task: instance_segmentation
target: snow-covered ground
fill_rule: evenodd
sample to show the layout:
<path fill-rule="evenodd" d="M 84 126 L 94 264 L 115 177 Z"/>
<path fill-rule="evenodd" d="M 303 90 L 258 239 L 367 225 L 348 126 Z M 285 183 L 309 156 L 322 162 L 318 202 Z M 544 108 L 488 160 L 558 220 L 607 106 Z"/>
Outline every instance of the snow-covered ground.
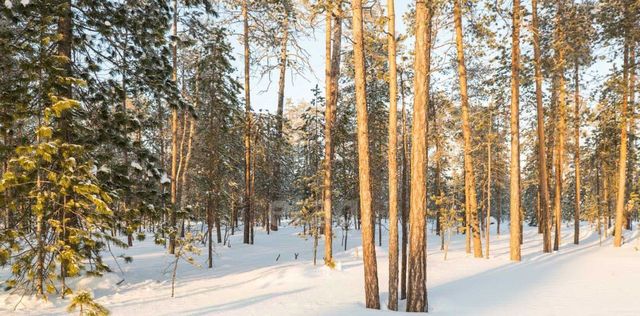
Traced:
<path fill-rule="evenodd" d="M 109 255 L 104 258 L 118 271 L 99 279 L 84 279 L 77 281 L 79 286 L 90 289 L 98 301 L 109 309 L 113 315 L 334 315 L 398 315 L 386 310 L 388 291 L 388 263 L 386 233 L 383 229 L 383 246 L 377 248 L 379 280 L 382 312 L 364 309 L 363 271 L 359 231 L 349 231 L 348 251 L 342 251 L 339 228 L 335 233 L 334 248 L 337 267 L 332 270 L 322 266 L 323 241 L 318 245 L 318 266 L 312 264 L 312 239 L 299 237 L 300 227 L 284 227 L 269 235 L 258 229 L 254 245 L 243 245 L 241 233 L 231 237 L 231 248 L 216 245 L 213 270 L 206 268 L 206 250 L 196 259 L 203 267 L 194 267 L 184 262 L 180 262 L 175 298 L 171 298 L 171 273 L 168 267 L 172 259 L 161 246 L 154 245 L 151 240 L 136 243 L 128 250 L 115 250 L 116 256 L 122 253 L 133 256 L 133 263 L 120 263 L 125 274 L 120 273 Z M 491 259 L 476 259 L 465 253 L 464 235 L 453 236 L 447 261 L 443 261 L 443 252 L 439 250 L 439 236 L 428 234 L 428 283 L 430 312 L 440 315 L 640 315 L 640 251 L 636 251 L 637 232 L 626 237 L 627 243 L 620 249 L 613 249 L 611 238 L 601 241 L 586 223 L 582 228 L 581 245 L 573 246 L 572 227 L 565 227 L 560 252 L 542 255 L 541 237 L 534 228 L 525 228 L 522 263 L 509 262 L 508 233 L 491 236 Z M 49 303 L 2 293 L 0 297 L 0 315 L 65 315 L 66 302 L 54 297 Z M 0 271 L 0 277 L 5 280 L 7 269 Z M 399 309 L 405 309 L 403 300 Z M 125 281 L 116 285 L 124 277 Z"/>

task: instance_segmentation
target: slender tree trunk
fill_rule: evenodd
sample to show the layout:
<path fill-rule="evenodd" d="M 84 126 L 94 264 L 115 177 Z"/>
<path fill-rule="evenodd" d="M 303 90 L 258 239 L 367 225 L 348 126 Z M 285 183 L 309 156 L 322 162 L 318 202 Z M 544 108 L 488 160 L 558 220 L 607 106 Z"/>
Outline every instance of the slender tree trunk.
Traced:
<path fill-rule="evenodd" d="M 497 192 L 497 232 L 496 232 L 499 237 L 500 235 L 501 220 L 502 210 L 502 197 L 500 188 L 498 185 Z"/>
<path fill-rule="evenodd" d="M 635 175 L 636 165 L 636 154 L 635 145 L 636 141 L 635 128 L 635 85 L 636 63 L 636 56 L 635 52 L 636 42 L 631 41 L 629 49 L 629 93 L 628 91 L 629 99 L 628 103 L 629 121 L 629 132 L 628 136 L 629 152 L 629 160 L 627 163 L 627 188 L 628 186 L 627 198 L 634 192 L 633 185 L 636 179 Z M 632 209 L 628 209 L 626 215 L 626 230 L 632 230 Z"/>
<path fill-rule="evenodd" d="M 247 0 L 242 0 L 243 35 L 244 55 L 244 82 L 245 104 L 245 133 L 244 137 L 245 153 L 245 166 L 244 175 L 245 179 L 244 214 L 244 226 L 243 243 L 247 244 L 251 244 L 250 234 L 252 229 L 251 210 L 251 131 L 251 116 L 250 93 L 250 64 L 249 32 Z"/>
<path fill-rule="evenodd" d="M 464 56 L 463 43 L 462 23 L 461 0 L 454 0 L 454 19 L 459 79 L 462 114 L 462 124 L 464 144 L 464 151 L 465 181 L 466 193 L 465 200 L 467 201 L 469 209 L 469 222 L 472 232 L 474 257 L 479 258 L 483 257 L 482 252 L 477 206 L 475 177 L 473 169 L 471 129 L 469 125 L 469 112 L 466 68 Z"/>
<path fill-rule="evenodd" d="M 437 111 L 434 104 L 433 118 L 434 124 L 434 134 L 436 150 L 435 153 L 435 193 L 438 200 L 443 204 L 442 198 L 444 197 L 442 185 L 442 150 L 441 137 L 439 134 L 439 132 Z M 437 233 L 440 237 L 440 250 L 444 250 L 445 244 L 445 233 L 443 229 L 442 218 L 442 211 L 444 208 L 441 204 L 436 206 L 437 208 L 437 218 L 436 227 Z"/>
<path fill-rule="evenodd" d="M 547 158 L 545 146 L 546 145 L 544 129 L 544 109 L 542 105 L 542 63 L 540 55 L 540 31 L 538 27 L 538 15 L 537 0 L 532 0 L 531 3 L 533 34 L 533 47 L 535 74 L 536 94 L 536 108 L 538 123 L 537 131 L 538 133 L 538 191 L 540 191 L 540 216 L 538 225 L 541 225 L 542 231 L 542 252 L 551 252 L 551 231 L 549 227 L 549 219 L 551 215 L 549 212 L 549 191 L 547 170 Z"/>
<path fill-rule="evenodd" d="M 616 198 L 616 215 L 614 233 L 614 247 L 620 247 L 622 244 L 622 231 L 624 218 L 625 206 L 626 167 L 627 163 L 627 125 L 628 115 L 627 111 L 628 103 L 628 95 L 629 87 L 628 83 L 629 55 L 629 46 L 625 39 L 624 52 L 623 77 L 623 97 L 620 115 L 621 119 L 620 144 L 620 148 L 617 179 L 618 187 Z"/>
<path fill-rule="evenodd" d="M 485 234 L 486 236 L 485 255 L 487 259 L 489 259 L 490 241 L 491 210 L 491 188 L 492 164 L 491 145 L 492 135 L 493 117 L 491 112 L 489 123 L 489 132 L 487 146 L 487 202 L 486 226 L 486 230 Z"/>
<path fill-rule="evenodd" d="M 210 197 L 206 213 L 207 211 L 207 228 L 208 250 L 208 268 L 212 268 L 213 258 L 213 249 L 212 232 L 213 224 L 212 226 L 213 218 L 213 209 Z"/>
<path fill-rule="evenodd" d="M 600 173 L 601 171 L 600 164 L 596 170 L 596 193 L 595 198 L 596 196 L 597 218 L 597 230 L 599 237 L 601 243 L 602 227 L 601 225 L 602 215 L 600 197 L 601 197 L 600 192 Z M 597 149 L 596 150 L 596 158 L 597 156 Z M 597 148 L 597 144 L 596 147 Z"/>
<path fill-rule="evenodd" d="M 428 42 L 430 38 L 428 31 L 428 25 L 429 13 L 426 1 L 416 0 L 416 29 L 414 69 L 415 73 L 414 80 L 414 102 L 413 125 L 411 135 L 412 140 L 411 161 L 410 204 L 409 259 L 408 266 L 409 272 L 408 279 L 407 312 L 426 312 L 428 308 L 426 283 L 425 258 L 426 235 L 425 231 L 426 225 L 426 138 L 426 118 L 429 99 L 428 77 Z"/>
<path fill-rule="evenodd" d="M 257 208 L 254 206 L 255 190 L 255 175 L 256 167 L 255 169 L 256 161 L 256 151 L 252 151 L 251 154 L 250 164 L 251 168 L 250 179 L 250 198 L 251 204 L 250 221 L 251 225 L 250 232 L 250 244 L 254 245 L 254 229 L 257 224 L 256 213 Z M 254 139 L 253 143 L 258 145 L 258 132 L 254 130 Z"/>
<path fill-rule="evenodd" d="M 355 80 L 357 119 L 357 134 L 359 181 L 360 205 L 362 220 L 362 235 L 365 285 L 366 307 L 374 309 L 380 309 L 377 269 L 376 254 L 374 243 L 374 237 L 373 216 L 371 204 L 372 199 L 371 192 L 370 170 L 369 159 L 369 146 L 368 123 L 365 74 L 364 55 L 364 44 L 363 23 L 362 0 L 352 0 L 352 11 L 353 9 L 352 23 L 353 27 Z"/>
<path fill-rule="evenodd" d="M 237 224 L 237 211 L 235 208 L 235 196 L 232 190 L 230 198 L 230 208 L 231 214 L 230 219 L 231 223 L 231 235 L 234 235 L 235 231 L 235 228 Z"/>
<path fill-rule="evenodd" d="M 464 193 L 465 213 L 464 211 L 465 218 L 464 216 L 465 236 L 465 252 L 470 255 L 471 251 L 471 236 L 470 213 L 470 205 L 468 197 L 469 195 L 468 188 L 466 184 L 466 173 L 464 173 L 464 178 L 465 184 L 463 187 Z M 467 167 L 466 166 L 463 160 L 463 168 Z"/>
<path fill-rule="evenodd" d="M 402 72 L 400 74 L 400 83 L 402 106 L 402 168 L 401 199 L 401 211 L 402 233 L 401 265 L 400 290 L 400 299 L 402 300 L 406 299 L 407 279 L 407 263 L 408 223 L 408 194 L 407 185 L 409 164 L 408 161 L 408 146 L 407 123 L 407 117 L 404 92 L 404 82 Z"/>
<path fill-rule="evenodd" d="M 289 16 L 288 7 L 285 6 L 285 15 L 282 27 L 282 37 L 280 43 L 279 75 L 278 86 L 277 109 L 277 134 L 280 141 L 278 144 L 278 152 L 282 152 L 281 143 L 284 142 L 283 126 L 284 114 L 284 99 L 286 75 L 286 68 L 288 57 L 287 48 L 288 50 L 289 26 Z M 281 184 L 282 167 L 279 160 L 275 162 L 275 169 L 274 176 L 277 186 Z M 270 214 L 268 230 L 277 231 L 278 229 L 278 224 L 275 212 L 272 211 Z M 276 188 L 271 196 L 272 200 L 276 200 L 280 198 L 280 192 Z"/>
<path fill-rule="evenodd" d="M 565 136 L 566 130 L 566 89 L 564 73 L 565 59 L 564 55 L 565 51 L 565 43 L 564 39 L 565 35 L 560 22 L 564 13 L 564 4 L 560 0 L 557 14 L 556 39 L 556 71 L 558 95 L 558 114 L 557 112 L 558 124 L 556 127 L 556 133 L 557 137 L 556 142 L 556 158 L 555 177 L 556 181 L 555 186 L 554 206 L 555 212 L 555 227 L 554 250 L 558 251 L 561 238 L 562 204 L 562 193 L 563 177 Z"/>
<path fill-rule="evenodd" d="M 332 128 L 334 121 L 334 114 L 336 109 L 338 88 L 338 80 L 340 65 L 340 57 L 342 30 L 342 25 L 340 3 L 329 3 L 326 14 L 326 37 L 325 62 L 326 66 L 325 73 L 326 96 L 325 119 L 325 141 L 323 189 L 323 203 L 325 239 L 325 264 L 333 266 L 332 249 L 332 240 L 333 236 L 332 223 L 332 161 L 333 157 Z M 333 6 L 337 6 L 337 16 L 333 17 L 334 24 L 332 26 Z"/>
<path fill-rule="evenodd" d="M 579 244 L 580 230 L 581 185 L 580 166 L 580 114 L 579 76 L 579 66 L 576 61 L 575 68 L 575 72 L 574 76 L 575 86 L 574 100 L 575 106 L 574 112 L 575 120 L 575 151 L 574 155 L 575 175 L 575 196 L 574 219 L 574 244 Z"/>
<path fill-rule="evenodd" d="M 214 214 L 214 218 L 215 222 L 216 230 L 217 243 L 222 243 L 222 235 L 221 228 L 220 215 L 218 211 L 218 209 L 216 209 Z"/>
<path fill-rule="evenodd" d="M 333 236 L 332 227 L 332 212 L 331 165 L 332 138 L 331 131 L 333 121 L 333 117 L 332 105 L 329 101 L 332 97 L 330 86 L 331 86 L 331 63 L 332 51 L 331 53 L 332 43 L 332 1 L 327 1 L 325 28 L 325 81 L 326 89 L 325 116 L 325 149 L 323 165 L 324 172 L 323 179 L 323 202 L 324 224 L 325 246 L 325 265 L 332 266 L 334 265 L 332 257 L 332 240 Z"/>
<path fill-rule="evenodd" d="M 177 107 L 172 107 L 171 130 L 172 135 L 171 158 L 171 208 L 170 221 L 171 231 L 169 235 L 169 254 L 175 254 L 176 241 L 175 241 L 177 229 L 177 204 L 177 190 L 178 180 L 177 176 L 178 164 L 178 118 Z M 172 74 L 172 81 L 177 85 L 178 84 L 177 77 L 177 40 L 174 40 L 172 47 L 172 61 L 173 65 Z M 178 0 L 173 0 L 173 17 L 172 34 L 174 38 L 177 38 L 178 4 Z"/>
<path fill-rule="evenodd" d="M 388 44 L 389 82 L 389 97 L 390 102 L 389 106 L 388 145 L 388 164 L 389 174 L 388 178 L 389 194 L 389 299 L 388 308 L 394 311 L 398 310 L 398 208 L 397 145 L 397 76 L 396 53 L 395 26 L 395 15 L 394 0 L 387 0 L 388 28 L 388 32 L 387 36 Z"/>
<path fill-rule="evenodd" d="M 196 122 L 195 118 L 186 110 L 184 114 L 185 116 L 185 129 L 188 121 L 189 129 L 187 139 L 187 148 L 183 166 L 181 173 L 181 188 L 182 192 L 180 195 L 180 205 L 184 202 L 184 197 L 188 192 L 188 169 L 192 154 L 193 140 L 195 133 L 195 128 Z M 199 59 L 197 56 L 196 61 L 195 88 L 195 94 L 193 98 L 194 109 L 197 109 L 199 105 L 199 84 L 200 78 Z M 184 236 L 184 229 L 182 229 L 182 236 Z"/>
<path fill-rule="evenodd" d="M 520 0 L 513 0 L 512 39 L 511 74 L 511 114 L 510 118 L 511 134 L 510 186 L 510 259 L 513 261 L 521 261 L 521 233 L 522 229 L 521 225 L 520 202 L 520 154 L 519 131 L 519 98 L 520 94 L 519 90 L 520 54 L 519 42 L 520 26 Z"/>
<path fill-rule="evenodd" d="M 604 236 L 606 239 L 608 235 L 608 231 L 611 224 L 610 221 L 610 216 L 611 212 L 609 199 L 610 199 L 609 195 L 608 186 L 608 176 L 606 172 L 607 171 L 603 172 L 603 199 L 605 203 L 606 217 L 604 220 Z"/>
<path fill-rule="evenodd" d="M 44 293 L 45 273 L 45 224 L 46 215 L 45 212 L 48 208 L 43 208 L 42 210 L 36 212 L 36 227 L 37 249 L 37 253 L 35 277 L 36 294 L 41 298 L 45 297 Z M 42 185 L 40 168 L 37 170 L 36 185 L 37 191 L 40 192 Z M 41 141 L 39 133 L 36 133 L 36 144 L 40 145 Z M 38 129 L 41 127 L 40 116 L 38 119 Z"/>

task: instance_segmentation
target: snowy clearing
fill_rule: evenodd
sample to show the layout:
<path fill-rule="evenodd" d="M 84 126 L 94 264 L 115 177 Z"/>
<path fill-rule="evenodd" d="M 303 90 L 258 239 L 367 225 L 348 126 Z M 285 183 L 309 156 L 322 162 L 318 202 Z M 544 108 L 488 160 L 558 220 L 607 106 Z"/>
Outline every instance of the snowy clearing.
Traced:
<path fill-rule="evenodd" d="M 318 265 L 313 267 L 312 239 L 299 237 L 300 227 L 284 227 L 268 236 L 262 229 L 256 232 L 255 245 L 243 245 L 241 233 L 231 237 L 231 248 L 217 246 L 213 269 L 206 269 L 206 252 L 197 258 L 202 267 L 196 267 L 180 262 L 175 298 L 171 299 L 170 263 L 172 259 L 161 246 L 154 245 L 150 238 L 126 250 L 114 250 L 115 255 L 126 253 L 134 258 L 131 264 L 120 263 L 124 272 L 125 281 L 119 285 L 120 273 L 112 273 L 102 278 L 76 280 L 79 287 L 90 289 L 98 301 L 117 315 L 398 315 L 386 310 L 388 279 L 388 261 L 385 237 L 382 247 L 377 247 L 379 279 L 382 311 L 366 310 L 364 306 L 363 269 L 360 246 L 360 231 L 350 231 L 348 251 L 342 251 L 340 244 L 341 230 L 336 228 L 335 248 L 337 267 L 333 271 L 321 265 L 323 244 L 320 238 Z M 535 227 L 525 228 L 522 263 L 509 262 L 509 238 L 505 231 L 499 236 L 492 235 L 491 259 L 476 259 L 465 253 L 464 235 L 453 236 L 447 262 L 443 260 L 443 252 L 439 250 L 439 236 L 428 235 L 428 282 L 430 313 L 439 315 L 639 315 L 640 269 L 639 264 L 640 252 L 636 251 L 637 235 L 627 236 L 628 241 L 622 248 L 613 249 L 610 239 L 603 239 L 601 246 L 597 235 L 585 223 L 580 246 L 571 245 L 573 228 L 565 226 L 561 251 L 553 254 L 542 254 L 541 238 Z M 45 303 L 27 297 L 23 298 L 3 292 L 0 296 L 0 314 L 31 315 L 66 315 L 65 308 L 69 301 L 55 298 Z M 108 255 L 104 259 L 118 272 L 112 257 Z M 5 268 L 0 274 L 3 279 L 9 274 Z M 400 310 L 404 310 L 404 301 L 400 301 Z"/>

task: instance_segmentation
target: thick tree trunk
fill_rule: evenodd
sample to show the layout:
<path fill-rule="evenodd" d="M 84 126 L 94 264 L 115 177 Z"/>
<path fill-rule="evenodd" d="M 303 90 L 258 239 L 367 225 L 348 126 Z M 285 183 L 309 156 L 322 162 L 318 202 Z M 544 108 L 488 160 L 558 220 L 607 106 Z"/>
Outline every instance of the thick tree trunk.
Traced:
<path fill-rule="evenodd" d="M 464 56 L 462 26 L 461 0 L 454 0 L 454 18 L 457 55 L 458 69 L 462 114 L 462 124 L 464 144 L 464 161 L 466 194 L 465 199 L 468 203 L 469 215 L 469 223 L 473 240 L 473 247 L 474 257 L 479 258 L 483 257 L 479 227 L 476 192 L 476 188 L 475 177 L 473 168 L 472 147 L 472 140 L 469 115 L 466 68 Z"/>
<path fill-rule="evenodd" d="M 429 97 L 429 89 L 427 79 L 428 73 L 428 42 L 430 38 L 428 31 L 428 24 L 429 12 L 425 1 L 416 0 L 416 32 L 414 70 L 415 74 L 414 81 L 414 102 L 413 125 L 411 135 L 412 144 L 411 157 L 410 216 L 409 247 L 408 278 L 407 312 L 426 312 L 428 308 L 426 282 L 425 260 L 426 232 L 426 170 L 426 120 Z"/>
<path fill-rule="evenodd" d="M 352 0 L 352 6 L 353 12 L 352 23 L 353 27 L 355 79 L 357 122 L 358 161 L 359 177 L 360 206 L 362 219 L 362 235 L 365 285 L 366 307 L 374 309 L 380 309 L 377 269 L 376 254 L 374 243 L 374 237 L 373 216 L 371 204 L 372 199 L 371 192 L 369 153 L 368 123 L 365 76 L 363 22 L 362 0 Z"/>
<path fill-rule="evenodd" d="M 251 159 L 251 116 L 250 93 L 250 65 L 249 30 L 247 0 L 242 0 L 243 35 L 244 55 L 244 82 L 245 104 L 245 133 L 244 137 L 245 153 L 245 168 L 244 172 L 245 184 L 244 207 L 244 226 L 243 243 L 250 244 L 251 242 L 252 218 L 251 213 Z"/>
<path fill-rule="evenodd" d="M 389 106 L 388 145 L 388 163 L 389 175 L 388 179 L 389 193 L 389 296 L 388 309 L 396 311 L 398 308 L 398 206 L 397 152 L 397 76 L 396 53 L 395 26 L 395 17 L 394 0 L 387 0 L 388 28 L 388 32 L 387 36 L 388 44 L 389 82 L 389 97 L 390 102 Z"/>
<path fill-rule="evenodd" d="M 520 27 L 520 0 L 513 0 L 512 31 L 511 84 L 511 113 L 510 117 L 511 137 L 510 183 L 510 259 L 513 261 L 521 261 L 521 233 L 522 229 L 521 225 L 520 202 L 520 154 L 519 131 L 519 77 L 520 67 L 519 63 L 520 55 L 519 41 Z"/>
<path fill-rule="evenodd" d="M 580 166 L 580 121 L 579 78 L 579 67 L 576 61 L 575 67 L 574 82 L 575 86 L 574 99 L 575 106 L 574 110 L 575 122 L 575 129 L 574 133 L 575 139 L 574 166 L 575 164 L 575 195 L 574 218 L 574 244 L 579 244 L 580 230 L 581 185 Z"/>
<path fill-rule="evenodd" d="M 537 0 L 532 0 L 532 16 L 534 59 L 535 77 L 536 99 L 537 123 L 538 153 L 538 184 L 540 200 L 540 215 L 538 224 L 541 228 L 543 236 L 543 252 L 547 253 L 551 251 L 551 233 L 548 223 L 551 216 L 549 207 L 550 199 L 548 181 L 545 134 L 544 127 L 544 115 L 542 89 L 541 55 L 540 46 L 540 39 L 538 23 L 537 6 Z"/>
<path fill-rule="evenodd" d="M 624 51 L 623 78 L 623 97 L 620 114 L 621 120 L 620 142 L 620 146 L 617 181 L 618 187 L 616 198 L 616 215 L 614 233 L 614 247 L 620 247 L 622 244 L 622 231 L 625 212 L 625 191 L 626 181 L 627 149 L 627 120 L 628 93 L 629 89 L 628 82 L 628 71 L 629 65 L 628 61 L 629 57 L 629 48 L 627 42 L 625 42 Z"/>

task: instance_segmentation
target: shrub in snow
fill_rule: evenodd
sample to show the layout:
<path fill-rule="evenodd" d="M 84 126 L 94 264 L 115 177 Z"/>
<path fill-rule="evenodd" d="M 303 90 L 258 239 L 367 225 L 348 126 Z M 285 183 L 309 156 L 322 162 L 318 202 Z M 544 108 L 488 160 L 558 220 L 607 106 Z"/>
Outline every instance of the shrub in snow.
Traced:
<path fill-rule="evenodd" d="M 90 316 L 105 316 L 110 314 L 108 310 L 103 306 L 93 300 L 92 296 L 89 292 L 85 291 L 79 291 L 73 298 L 70 304 L 67 308 L 67 311 L 71 313 L 79 309 L 79 315 L 81 316 L 85 315 Z"/>

